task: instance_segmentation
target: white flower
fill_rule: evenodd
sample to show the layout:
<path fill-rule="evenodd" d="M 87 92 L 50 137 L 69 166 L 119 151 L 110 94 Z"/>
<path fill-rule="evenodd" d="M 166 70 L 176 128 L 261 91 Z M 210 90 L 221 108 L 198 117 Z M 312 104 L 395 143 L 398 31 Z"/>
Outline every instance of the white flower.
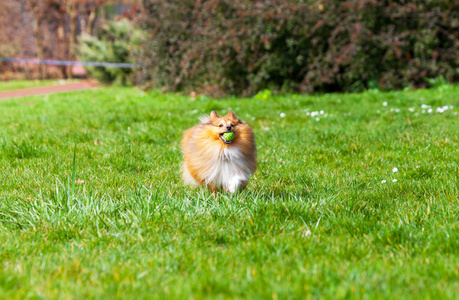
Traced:
<path fill-rule="evenodd" d="M 384 184 L 386 183 L 386 180 L 382 180 L 381 183 Z"/>
<path fill-rule="evenodd" d="M 408 109 L 410 112 L 414 112 L 415 108 L 410 108 L 412 107 L 408 108 Z"/>
<path fill-rule="evenodd" d="M 324 113 L 323 109 L 322 111 L 321 109 L 320 114 L 323 115 Z"/>
<path fill-rule="evenodd" d="M 310 112 L 306 112 L 306 115 L 309 116 L 310 114 Z"/>
<path fill-rule="evenodd" d="M 394 167 L 392 170 L 393 173 L 398 172 L 398 168 Z"/>
<path fill-rule="evenodd" d="M 420 166 L 416 166 L 416 170 L 418 168 L 420 168 Z"/>
<path fill-rule="evenodd" d="M 425 112 L 425 110 L 422 110 L 423 115 Z"/>
<path fill-rule="evenodd" d="M 382 104 L 383 106 L 387 106 L 388 104 L 388 102 L 383 102 Z"/>
<path fill-rule="evenodd" d="M 449 109 L 449 107 L 450 106 L 446 105 L 442 107 L 443 111 L 445 111 Z"/>
<path fill-rule="evenodd" d="M 422 103 L 421 108 L 426 109 L 430 107 L 429 105 L 423 104 Z"/>
<path fill-rule="evenodd" d="M 314 112 L 311 112 L 311 117 L 313 117 L 319 114 L 320 113 L 316 111 L 312 111 Z"/>
<path fill-rule="evenodd" d="M 452 110 L 454 107 L 453 105 L 450 105 L 449 108 L 450 109 Z"/>
<path fill-rule="evenodd" d="M 445 112 L 444 111 L 443 108 L 438 107 L 436 110 L 436 112 L 441 113 Z"/>
<path fill-rule="evenodd" d="M 314 120 L 319 121 L 320 121 L 320 117 L 319 119 L 318 117 Z"/>
<path fill-rule="evenodd" d="M 395 111 L 395 112 L 399 113 L 397 112 L 400 112 L 400 109 L 396 108 Z"/>
<path fill-rule="evenodd" d="M 433 111 L 430 107 L 427 112 L 429 113 L 433 113 L 431 112 Z"/>
<path fill-rule="evenodd" d="M 311 231 L 309 229 L 305 230 L 302 234 L 302 237 L 306 237 L 311 235 Z"/>
<path fill-rule="evenodd" d="M 283 118 L 287 115 L 285 113 L 281 113 L 280 116 L 282 118 Z"/>
<path fill-rule="evenodd" d="M 394 182 L 394 183 L 398 181 L 397 179 L 393 179 L 392 182 Z"/>

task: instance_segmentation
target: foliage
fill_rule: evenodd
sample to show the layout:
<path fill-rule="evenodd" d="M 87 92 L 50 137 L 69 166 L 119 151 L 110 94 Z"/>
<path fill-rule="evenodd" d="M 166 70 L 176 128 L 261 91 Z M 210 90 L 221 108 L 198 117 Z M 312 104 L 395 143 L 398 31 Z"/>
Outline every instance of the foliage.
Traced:
<path fill-rule="evenodd" d="M 341 91 L 360 90 L 368 88 L 397 89 L 409 86 L 420 87 L 427 85 L 426 78 L 444 77 L 449 81 L 457 81 L 459 77 L 459 25 L 459 4 L 455 1 L 423 0 L 401 1 L 349 0 L 298 1 L 294 0 L 253 1 L 245 0 L 213 0 L 205 1 L 183 0 L 178 1 L 144 0 L 143 12 L 138 22 L 148 33 L 136 58 L 143 63 L 137 74 L 144 87 L 159 87 L 171 90 L 186 90 L 197 89 L 205 93 L 255 94 L 260 90 Z"/>
<path fill-rule="evenodd" d="M 158 299 L 210 298 L 291 299 L 325 298 L 330 299 L 454 299 L 459 289 L 459 204 L 458 200 L 459 140 L 459 87 L 447 85 L 439 89 L 380 93 L 271 96 L 267 99 L 246 98 L 214 99 L 152 92 L 146 93 L 130 88 L 115 87 L 0 101 L 0 242 L 0 298 L 93 299 L 117 298 Z M 224 194 L 215 199 L 206 190 L 186 188 L 180 180 L 181 153 L 179 143 L 183 131 L 198 122 L 198 117 L 215 109 L 222 114 L 230 108 L 253 127 L 257 139 L 259 168 L 243 193 L 233 196 Z"/>
<path fill-rule="evenodd" d="M 82 34 L 79 40 L 79 46 L 78 57 L 80 61 L 126 63 L 131 62 L 130 54 L 136 46 L 139 33 L 135 30 L 130 21 L 126 19 L 120 19 L 122 20 L 109 22 L 105 23 L 95 37 L 87 34 Z M 111 83 L 123 85 L 132 85 L 132 69 L 126 68 L 94 67 L 85 67 L 90 76 L 104 83 Z"/>

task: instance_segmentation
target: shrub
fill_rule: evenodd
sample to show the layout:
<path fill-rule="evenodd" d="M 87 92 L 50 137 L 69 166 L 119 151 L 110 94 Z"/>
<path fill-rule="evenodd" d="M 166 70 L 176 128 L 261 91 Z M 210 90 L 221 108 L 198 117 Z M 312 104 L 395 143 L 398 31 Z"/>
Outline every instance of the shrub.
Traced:
<path fill-rule="evenodd" d="M 262 89 L 312 91 L 344 91 L 368 88 L 396 89 L 408 86 L 421 87 L 429 83 L 426 79 L 442 76 L 452 82 L 459 79 L 459 4 L 455 1 L 425 0 L 401 1 L 355 0 L 343 1 L 332 0 L 314 1 L 288 0 L 255 1 L 245 0 L 209 0 L 205 1 L 185 0 L 172 1 L 143 0 L 143 12 L 137 22 L 149 34 L 141 43 L 141 50 L 136 55 L 136 60 L 142 64 L 137 71 L 137 77 L 144 87 L 162 87 L 169 90 L 195 89 L 212 94 L 254 94 Z"/>
<path fill-rule="evenodd" d="M 112 21 L 102 26 L 96 36 L 92 36 L 84 33 L 79 39 L 78 59 L 84 61 L 108 62 L 123 63 L 128 63 L 132 62 L 130 54 L 138 42 L 139 35 L 130 22 L 126 19 L 122 19 L 118 21 Z M 84 67 L 90 76 L 104 83 L 111 83 L 123 85 L 132 85 L 132 69 L 126 68 L 92 67 Z"/>

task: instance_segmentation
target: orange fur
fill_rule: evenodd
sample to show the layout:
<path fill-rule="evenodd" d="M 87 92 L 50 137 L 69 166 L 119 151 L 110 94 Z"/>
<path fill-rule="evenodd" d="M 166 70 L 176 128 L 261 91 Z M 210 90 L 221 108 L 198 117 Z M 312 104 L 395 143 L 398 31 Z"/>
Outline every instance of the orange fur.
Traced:
<path fill-rule="evenodd" d="M 230 192 L 235 192 L 245 187 L 248 181 L 249 176 L 255 172 L 256 166 L 256 150 L 254 133 L 250 127 L 244 122 L 238 119 L 231 110 L 225 117 L 219 116 L 213 110 L 209 117 L 203 117 L 200 124 L 185 131 L 181 143 L 184 158 L 183 171 L 183 177 L 186 183 L 198 185 L 207 185 L 212 192 L 219 190 L 224 190 Z M 234 131 L 234 139 L 227 145 L 219 135 L 229 131 Z M 227 126 L 232 126 L 228 130 Z"/>

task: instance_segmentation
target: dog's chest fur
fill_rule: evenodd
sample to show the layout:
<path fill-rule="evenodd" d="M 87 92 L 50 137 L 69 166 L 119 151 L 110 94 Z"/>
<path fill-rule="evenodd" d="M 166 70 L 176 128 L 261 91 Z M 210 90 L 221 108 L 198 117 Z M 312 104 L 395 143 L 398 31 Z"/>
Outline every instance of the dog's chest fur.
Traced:
<path fill-rule="evenodd" d="M 235 192 L 241 185 L 245 185 L 251 173 L 251 171 L 243 154 L 237 147 L 230 147 L 222 150 L 219 154 L 208 162 L 212 164 L 212 166 L 205 175 L 206 184 L 212 183 L 216 186 L 227 190 L 230 192 Z"/>

